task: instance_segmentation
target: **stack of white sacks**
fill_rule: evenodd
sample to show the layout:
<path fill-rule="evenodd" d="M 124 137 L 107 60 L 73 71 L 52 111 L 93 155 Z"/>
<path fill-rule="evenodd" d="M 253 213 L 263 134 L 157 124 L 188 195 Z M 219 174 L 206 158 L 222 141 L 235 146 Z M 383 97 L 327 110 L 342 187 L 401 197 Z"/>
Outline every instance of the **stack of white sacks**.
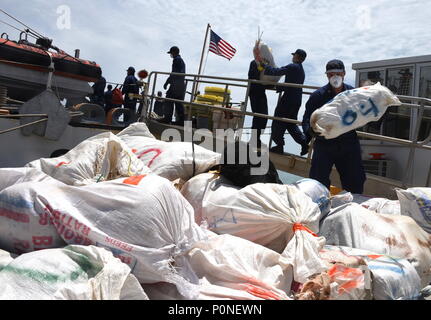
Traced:
<path fill-rule="evenodd" d="M 254 184 L 241 189 L 234 186 L 216 172 L 207 172 L 220 161 L 221 155 L 196 146 L 193 153 L 189 143 L 156 141 L 143 123 L 135 123 L 117 135 L 105 133 L 86 140 L 61 157 L 33 161 L 23 168 L 0 168 L 0 299 L 265 299 L 280 300 L 303 299 L 416 299 L 431 280 L 431 257 L 430 214 L 431 192 L 429 188 L 415 188 L 397 191 L 400 200 L 370 199 L 362 201 L 347 193 L 331 198 L 328 190 L 316 181 L 307 178 L 292 185 Z M 186 182 L 179 191 L 174 184 L 178 178 Z"/>

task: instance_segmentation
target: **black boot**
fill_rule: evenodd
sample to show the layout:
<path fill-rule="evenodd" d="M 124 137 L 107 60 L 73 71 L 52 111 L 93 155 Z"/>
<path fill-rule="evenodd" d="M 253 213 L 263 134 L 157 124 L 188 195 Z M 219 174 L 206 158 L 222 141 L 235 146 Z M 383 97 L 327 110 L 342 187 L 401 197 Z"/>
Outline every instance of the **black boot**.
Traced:
<path fill-rule="evenodd" d="M 302 145 L 302 146 L 300 154 L 302 156 L 306 154 L 307 154 L 309 149 L 308 144 L 306 144 Z"/>
<path fill-rule="evenodd" d="M 269 151 L 273 153 L 282 154 L 284 154 L 284 146 L 282 145 L 277 145 L 273 147 L 271 147 Z"/>

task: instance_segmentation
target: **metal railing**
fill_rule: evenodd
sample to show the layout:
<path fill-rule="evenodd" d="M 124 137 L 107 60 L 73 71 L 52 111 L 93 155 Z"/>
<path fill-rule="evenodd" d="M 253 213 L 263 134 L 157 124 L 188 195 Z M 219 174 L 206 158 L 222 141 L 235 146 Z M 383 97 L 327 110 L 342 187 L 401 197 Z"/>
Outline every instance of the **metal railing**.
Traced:
<path fill-rule="evenodd" d="M 216 84 L 225 86 L 225 93 L 230 87 L 245 88 L 245 92 L 244 101 L 240 103 L 240 110 L 230 108 L 228 111 L 238 115 L 242 118 L 237 130 L 243 130 L 245 116 L 250 116 L 257 117 L 289 123 L 301 125 L 301 121 L 293 119 L 277 117 L 264 114 L 251 112 L 247 111 L 249 93 L 251 84 L 260 84 L 274 87 L 274 89 L 266 89 L 276 91 L 275 87 L 289 87 L 315 90 L 321 87 L 288 83 L 283 83 L 248 79 L 192 74 L 175 73 L 154 71 L 149 74 L 148 81 L 142 96 L 149 100 L 147 104 L 147 111 L 144 118 L 149 119 L 152 109 L 154 99 L 157 98 L 167 101 L 185 103 L 190 106 L 193 106 L 215 110 L 227 111 L 226 107 L 229 103 L 225 97 L 220 106 L 211 105 L 199 103 L 194 101 L 195 97 L 192 90 L 189 101 L 155 96 L 156 85 L 158 76 L 163 75 L 169 76 L 171 75 L 184 77 L 186 84 L 186 88 L 189 83 L 193 83 L 193 88 L 197 88 L 201 84 Z M 425 110 L 431 110 L 431 99 L 419 97 L 396 95 L 402 101 L 409 101 L 409 103 L 402 103 L 401 106 L 418 109 L 417 117 L 413 131 L 413 136 L 412 140 L 403 139 L 377 134 L 370 133 L 357 130 L 358 137 L 393 143 L 400 145 L 409 147 L 410 151 L 402 182 L 405 187 L 412 178 L 413 172 L 413 162 L 416 150 L 417 148 L 431 151 L 431 132 L 429 132 L 427 137 L 423 141 L 418 141 L 419 130 L 422 122 L 423 116 Z M 431 187 L 431 166 L 430 164 L 426 185 Z M 312 140 L 307 161 L 310 161 L 313 142 Z M 190 121 L 191 108 L 189 108 L 188 118 Z M 303 91 L 303 93 L 308 95 L 313 92 Z M 280 99 L 281 91 L 278 98 Z M 151 95 L 149 93 L 151 87 Z M 410 103 L 413 101 L 417 103 Z"/>

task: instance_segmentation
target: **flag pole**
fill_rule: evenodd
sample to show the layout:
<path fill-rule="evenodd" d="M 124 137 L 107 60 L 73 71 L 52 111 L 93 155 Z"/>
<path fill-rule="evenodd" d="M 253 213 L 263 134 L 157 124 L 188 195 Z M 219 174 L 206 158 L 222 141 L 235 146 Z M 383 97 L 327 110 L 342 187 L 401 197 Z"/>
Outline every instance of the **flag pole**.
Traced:
<path fill-rule="evenodd" d="M 205 50 L 207 42 L 208 34 L 211 27 L 209 23 L 208 22 L 206 30 L 205 37 L 201 54 L 201 57 L 198 71 L 198 75 L 200 75 L 202 71 L 203 57 L 204 59 Z M 193 97 L 195 97 L 198 87 L 199 86 L 197 82 L 195 80 L 192 91 Z M 195 79 L 198 81 L 199 79 L 200 78 Z"/>

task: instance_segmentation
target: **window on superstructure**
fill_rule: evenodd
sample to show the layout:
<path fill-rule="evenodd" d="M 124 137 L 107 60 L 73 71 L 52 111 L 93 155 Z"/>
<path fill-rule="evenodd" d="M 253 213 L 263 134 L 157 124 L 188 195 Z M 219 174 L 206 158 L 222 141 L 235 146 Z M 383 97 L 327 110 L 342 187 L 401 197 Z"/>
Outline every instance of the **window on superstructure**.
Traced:
<path fill-rule="evenodd" d="M 419 85 L 419 97 L 422 97 L 431 99 L 431 66 L 424 66 L 420 68 Z M 431 110 L 424 110 L 423 118 L 422 118 L 418 139 L 420 142 L 429 136 L 431 128 Z"/>

